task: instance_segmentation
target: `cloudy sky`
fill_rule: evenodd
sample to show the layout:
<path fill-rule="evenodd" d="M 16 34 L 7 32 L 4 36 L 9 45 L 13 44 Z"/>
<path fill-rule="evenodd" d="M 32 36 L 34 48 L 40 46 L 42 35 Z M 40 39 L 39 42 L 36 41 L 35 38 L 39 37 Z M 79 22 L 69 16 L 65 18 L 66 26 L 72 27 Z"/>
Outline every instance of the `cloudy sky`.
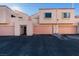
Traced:
<path fill-rule="evenodd" d="M 72 4 L 70 3 L 10 3 L 4 4 L 6 3 L 0 3 L 0 5 L 6 5 L 10 8 L 14 10 L 18 10 L 23 12 L 29 15 L 30 15 L 34 14 L 38 12 L 40 8 L 71 8 L 72 6 Z M 75 8 L 75 14 L 78 15 L 79 15 L 79 4 L 73 4 L 73 8 Z"/>

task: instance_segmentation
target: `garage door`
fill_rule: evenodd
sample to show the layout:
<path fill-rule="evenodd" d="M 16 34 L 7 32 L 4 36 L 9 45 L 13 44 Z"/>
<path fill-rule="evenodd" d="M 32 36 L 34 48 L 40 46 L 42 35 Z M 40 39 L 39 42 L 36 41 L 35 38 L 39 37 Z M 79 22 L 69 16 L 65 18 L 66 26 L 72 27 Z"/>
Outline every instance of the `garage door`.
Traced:
<path fill-rule="evenodd" d="M 2 36 L 13 35 L 14 33 L 14 27 L 12 26 L 0 26 L 0 36 Z"/>
<path fill-rule="evenodd" d="M 59 28 L 59 33 L 62 34 L 75 34 L 76 32 L 76 27 L 72 25 L 71 26 L 69 25 L 60 25 Z"/>
<path fill-rule="evenodd" d="M 39 26 L 34 26 L 33 33 L 36 34 L 52 34 L 52 30 L 53 32 L 52 27 L 51 25 L 37 25 Z"/>

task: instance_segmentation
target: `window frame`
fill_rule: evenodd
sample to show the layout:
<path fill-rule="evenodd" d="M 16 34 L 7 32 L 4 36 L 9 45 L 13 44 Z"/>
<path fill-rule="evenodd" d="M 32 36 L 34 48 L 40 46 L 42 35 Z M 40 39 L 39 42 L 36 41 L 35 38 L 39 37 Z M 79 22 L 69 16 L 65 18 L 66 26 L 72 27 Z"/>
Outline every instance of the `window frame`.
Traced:
<path fill-rule="evenodd" d="M 23 19 L 23 17 L 18 17 L 19 19 Z"/>
<path fill-rule="evenodd" d="M 70 18 L 71 16 L 70 12 L 63 12 L 62 15 L 63 18 Z"/>
<path fill-rule="evenodd" d="M 16 16 L 12 14 L 11 17 L 11 18 L 15 18 Z"/>
<path fill-rule="evenodd" d="M 44 18 L 48 18 L 46 19 L 51 18 L 52 18 L 52 13 L 51 12 L 47 12 L 45 13 L 44 14 Z M 45 15 L 48 14 L 50 15 Z"/>

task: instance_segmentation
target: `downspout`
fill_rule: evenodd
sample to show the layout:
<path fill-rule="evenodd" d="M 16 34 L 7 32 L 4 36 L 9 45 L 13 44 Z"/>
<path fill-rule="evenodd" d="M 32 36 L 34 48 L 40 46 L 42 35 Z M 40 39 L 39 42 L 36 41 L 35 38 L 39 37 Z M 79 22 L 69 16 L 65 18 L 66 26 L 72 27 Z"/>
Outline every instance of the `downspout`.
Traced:
<path fill-rule="evenodd" d="M 77 22 L 76 24 L 78 25 L 75 26 L 76 30 L 76 32 L 75 30 L 76 34 L 79 34 L 79 23 Z M 71 7 L 74 8 L 74 3 L 71 3 Z"/>
<path fill-rule="evenodd" d="M 57 12 L 57 8 L 56 10 L 56 25 L 55 30 L 56 28 L 55 33 L 58 34 L 58 21 Z"/>
<path fill-rule="evenodd" d="M 54 30 L 54 34 L 56 34 L 57 27 L 56 29 L 57 25 L 57 8 L 56 10 L 56 23 L 55 23 L 53 28 Z"/>

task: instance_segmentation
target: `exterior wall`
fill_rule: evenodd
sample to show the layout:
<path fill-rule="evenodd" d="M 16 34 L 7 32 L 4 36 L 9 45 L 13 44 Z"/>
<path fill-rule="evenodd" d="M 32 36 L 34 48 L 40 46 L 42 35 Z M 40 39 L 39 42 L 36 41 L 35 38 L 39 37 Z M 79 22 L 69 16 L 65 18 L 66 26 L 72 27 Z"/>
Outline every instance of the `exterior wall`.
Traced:
<path fill-rule="evenodd" d="M 10 15 L 11 11 L 10 13 L 10 8 L 9 8 L 6 6 L 0 6 L 0 23 L 9 23 L 10 17 L 11 13 Z"/>
<path fill-rule="evenodd" d="M 20 26 L 17 24 L 15 24 L 15 34 L 13 35 L 17 36 L 20 36 Z"/>
<path fill-rule="evenodd" d="M 62 34 L 76 34 L 76 26 L 75 26 L 71 24 L 60 24 L 59 27 L 59 33 Z"/>
<path fill-rule="evenodd" d="M 31 22 L 30 26 L 28 23 L 27 28 L 27 36 L 32 36 L 33 34 L 33 24 Z"/>
<path fill-rule="evenodd" d="M 24 13 L 17 11 L 16 10 L 16 15 L 18 15 L 14 22 L 15 22 L 15 34 L 16 36 L 20 36 L 20 26 L 22 25 L 26 25 L 26 30 L 27 36 L 32 36 L 33 34 L 33 25 L 31 20 L 29 20 L 29 16 L 24 14 Z M 21 19 L 17 18 L 19 17 L 23 17 Z"/>
<path fill-rule="evenodd" d="M 13 23 L 11 21 L 14 19 L 11 19 L 11 14 L 12 10 L 6 6 L 0 6 L 0 36 L 10 36 L 14 35 L 14 28 L 15 28 Z"/>
<path fill-rule="evenodd" d="M 1 32 L 0 36 L 2 36 L 7 35 L 5 36 L 10 35 L 20 36 L 20 26 L 22 25 L 26 25 L 27 26 L 26 31 L 27 29 L 26 33 L 27 31 L 27 36 L 29 36 L 33 35 L 33 28 L 32 21 L 29 20 L 29 16 L 19 11 L 13 11 L 9 8 L 6 6 L 0 6 L 0 34 Z M 16 16 L 13 18 L 10 16 L 12 15 Z M 21 17 L 23 18 L 20 18 Z M 6 30 L 7 30 L 7 31 L 6 32 Z M 3 33 L 2 34 L 2 32 L 3 32 Z"/>
<path fill-rule="evenodd" d="M 39 19 L 39 23 L 58 23 L 56 22 L 61 23 L 74 23 L 75 19 L 74 16 L 75 18 L 74 14 L 75 16 L 74 11 L 74 9 L 66 9 L 60 8 L 62 9 L 42 9 L 40 10 Z M 68 19 L 62 17 L 62 13 L 65 12 L 70 12 L 70 16 L 71 14 L 70 18 L 66 18 Z M 44 15 L 46 12 L 51 12 L 52 14 L 52 18 L 45 18 Z"/>
<path fill-rule="evenodd" d="M 52 30 L 52 25 L 36 25 L 38 26 L 34 26 L 33 29 L 33 33 L 36 34 L 52 34 L 53 28 Z"/>
<path fill-rule="evenodd" d="M 40 10 L 39 19 L 39 23 L 44 23 L 42 24 L 47 23 L 53 23 L 54 22 L 55 24 L 56 20 L 56 10 L 54 9 L 50 10 L 52 9 L 48 10 Z M 53 14 L 51 19 L 50 17 L 49 19 L 44 17 L 44 14 L 47 12 L 51 12 Z"/>
<path fill-rule="evenodd" d="M 50 25 L 52 24 L 44 24 L 38 25 L 33 27 L 33 33 L 36 34 L 56 34 L 54 33 L 61 34 L 76 34 L 77 33 L 76 30 L 76 26 L 71 23 L 72 24 L 62 23 L 64 24 L 60 23 L 62 24 L 57 24 L 59 25 L 55 24 Z"/>
<path fill-rule="evenodd" d="M 52 34 L 56 33 L 63 34 L 76 34 L 77 33 L 76 28 L 77 24 L 76 26 L 77 22 L 79 22 L 79 20 L 77 19 L 75 19 L 74 9 L 73 8 L 69 9 L 63 8 L 65 9 L 60 8 L 62 9 L 42 9 L 39 11 L 40 12 L 32 16 L 32 21 L 34 21 L 34 26 L 35 24 L 33 31 L 34 29 L 33 33 L 34 31 L 34 34 Z M 44 18 L 44 14 L 47 12 L 51 12 L 53 14 L 52 17 L 53 18 Z M 70 18 L 63 18 L 62 15 L 63 12 L 70 12 Z M 38 18 L 35 17 L 40 17 Z M 43 25 L 40 25 L 41 24 Z M 50 25 L 49 26 L 49 24 L 50 24 Z M 56 25 L 57 24 L 59 25 Z M 45 25 L 47 26 L 44 26 Z M 50 27 L 50 28 L 49 29 L 49 27 Z"/>
<path fill-rule="evenodd" d="M 0 36 L 10 36 L 14 35 L 14 26 L 7 26 L 3 25 L 1 26 L 0 24 Z"/>
<path fill-rule="evenodd" d="M 0 7 L 0 23 L 5 23 L 6 21 L 6 12 L 4 11 L 6 11 L 5 8 L 5 7 Z M 6 8 L 6 9 L 7 9 L 8 8 Z"/>
<path fill-rule="evenodd" d="M 63 27 L 65 26 L 60 26 L 59 29 L 59 34 L 76 34 L 75 26 L 73 27 L 74 26 L 70 26 L 66 27 L 68 26 Z"/>
<path fill-rule="evenodd" d="M 39 20 L 40 12 L 39 12 L 35 14 L 30 17 L 32 21 L 33 25 L 38 25 L 39 24 Z"/>
<path fill-rule="evenodd" d="M 26 29 L 27 36 L 32 36 L 34 34 L 52 34 L 56 33 L 63 34 L 74 34 L 78 32 L 77 30 L 76 32 L 76 28 L 77 24 L 76 26 L 72 24 L 76 24 L 79 23 L 79 17 L 78 19 L 74 18 L 75 16 L 74 17 L 75 13 L 74 15 L 74 9 L 61 9 L 63 8 L 59 9 L 46 9 L 42 10 L 42 9 L 36 14 L 32 16 L 31 15 L 31 20 L 29 20 L 29 16 L 21 12 L 17 11 L 13 11 L 7 7 L 1 6 L 0 9 L 0 36 L 9 35 L 21 36 L 20 35 L 20 26 L 22 25 L 26 25 L 27 28 Z M 64 12 L 70 12 L 71 17 L 66 19 L 62 18 L 62 13 Z M 52 17 L 53 18 L 46 19 L 48 18 L 44 18 L 44 13 L 46 13 L 47 12 L 51 12 L 53 14 Z M 16 17 L 15 18 L 11 18 L 11 15 L 15 15 Z M 23 18 L 18 18 L 21 17 Z M 56 25 L 57 24 L 59 25 Z"/>
<path fill-rule="evenodd" d="M 57 15 L 58 23 L 74 23 L 75 19 L 74 9 L 58 9 L 57 11 Z M 63 17 L 62 13 L 64 12 L 69 12 L 70 14 L 70 18 L 63 18 L 62 15 Z"/>

